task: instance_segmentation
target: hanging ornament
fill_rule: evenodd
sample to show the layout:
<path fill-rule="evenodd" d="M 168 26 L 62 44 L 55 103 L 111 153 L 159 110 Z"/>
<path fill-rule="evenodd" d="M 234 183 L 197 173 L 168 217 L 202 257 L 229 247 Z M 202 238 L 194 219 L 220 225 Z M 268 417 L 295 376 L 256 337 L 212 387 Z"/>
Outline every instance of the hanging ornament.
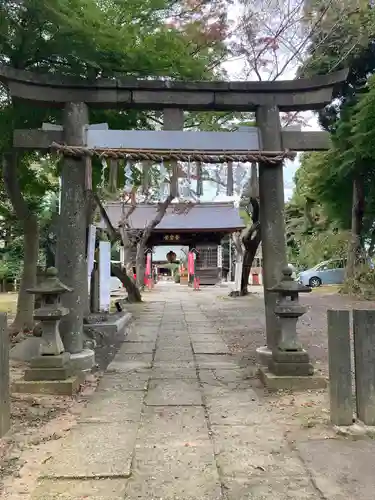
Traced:
<path fill-rule="evenodd" d="M 187 173 L 187 175 L 185 180 L 183 184 L 183 190 L 182 188 L 183 196 L 187 198 L 191 198 L 192 193 L 191 192 L 191 164 L 190 155 L 188 158 Z"/>
<path fill-rule="evenodd" d="M 132 191 L 133 185 L 133 181 L 132 164 L 130 160 L 129 159 L 125 161 L 124 169 L 124 173 L 125 185 L 124 189 L 126 193 L 130 193 Z"/>
<path fill-rule="evenodd" d="M 217 164 L 215 172 L 216 188 L 216 195 L 217 197 L 220 193 L 220 180 L 221 182 L 220 175 L 220 166 L 218 165 Z"/>
<path fill-rule="evenodd" d="M 235 181 L 235 186 L 236 194 L 239 195 L 241 194 L 242 190 L 243 181 L 245 177 L 245 173 L 246 173 L 244 166 L 239 162 L 238 161 L 235 171 L 235 177 L 234 175 Z"/>
<path fill-rule="evenodd" d="M 196 176 L 197 180 L 196 189 L 197 196 L 198 198 L 203 195 L 203 189 L 202 170 L 202 166 L 201 162 L 197 162 L 196 165 Z"/>
<path fill-rule="evenodd" d="M 233 196 L 233 189 L 234 185 L 233 178 L 233 164 L 230 160 L 227 165 L 227 184 L 226 182 L 227 188 L 227 196 Z"/>
<path fill-rule="evenodd" d="M 160 199 L 162 200 L 169 195 L 169 191 L 170 187 L 168 182 L 166 182 L 167 170 L 164 164 L 164 163 L 163 159 L 160 164 Z"/>
<path fill-rule="evenodd" d="M 152 167 L 152 161 L 143 161 L 142 164 L 142 190 L 143 194 L 147 194 L 150 188 L 150 171 Z"/>
<path fill-rule="evenodd" d="M 103 157 L 101 160 L 102 167 L 101 176 L 101 187 L 103 190 L 105 186 L 106 170 L 108 167 L 108 165 L 106 159 Z"/>

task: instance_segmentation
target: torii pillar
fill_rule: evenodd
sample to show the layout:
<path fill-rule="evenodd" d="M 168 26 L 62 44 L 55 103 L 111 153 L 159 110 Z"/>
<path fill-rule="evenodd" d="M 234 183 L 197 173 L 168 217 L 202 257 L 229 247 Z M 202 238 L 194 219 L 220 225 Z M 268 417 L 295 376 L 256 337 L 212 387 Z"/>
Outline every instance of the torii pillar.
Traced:
<path fill-rule="evenodd" d="M 283 162 L 278 162 L 274 164 L 259 162 L 259 180 L 260 214 L 263 262 L 263 278 L 267 345 L 257 349 L 258 362 L 263 365 L 268 365 L 272 357 L 272 351 L 278 344 L 281 332 L 279 320 L 275 314 L 277 295 L 268 291 L 272 287 L 276 285 L 281 279 L 281 271 L 287 264 L 285 232 L 284 199 Z M 259 128 L 262 149 L 268 151 L 282 151 L 283 147 L 279 111 L 278 106 L 259 106 L 256 113 L 256 121 Z"/>
<path fill-rule="evenodd" d="M 60 322 L 60 331 L 66 351 L 70 352 L 73 369 L 80 370 L 90 370 L 94 365 L 94 351 L 83 347 L 83 317 L 88 304 L 87 268 L 86 255 L 87 225 L 87 206 L 85 188 L 85 180 L 86 172 L 84 158 L 79 158 L 64 156 L 62 160 L 62 168 L 61 205 L 59 229 L 57 237 L 57 266 L 61 280 L 73 289 L 72 294 L 66 294 L 63 298 L 63 305 L 69 309 L 70 313 Z M 69 145 L 80 146 L 85 145 L 85 127 L 89 124 L 88 107 L 84 102 L 67 102 L 64 107 L 63 114 L 63 124 L 64 142 Z"/>

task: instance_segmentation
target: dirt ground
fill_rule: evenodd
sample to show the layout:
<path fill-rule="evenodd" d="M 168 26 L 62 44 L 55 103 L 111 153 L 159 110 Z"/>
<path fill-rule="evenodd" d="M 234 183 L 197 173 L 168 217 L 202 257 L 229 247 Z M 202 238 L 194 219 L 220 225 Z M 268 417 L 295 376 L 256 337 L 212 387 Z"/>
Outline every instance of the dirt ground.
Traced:
<path fill-rule="evenodd" d="M 375 301 L 360 301 L 331 292 L 327 289 L 317 290 L 312 293 L 299 296 L 301 303 L 307 308 L 307 312 L 300 318 L 298 325 L 298 333 L 302 344 L 308 351 L 317 371 L 328 374 L 328 350 L 327 327 L 327 310 L 331 309 L 342 310 L 365 309 L 375 309 Z M 256 348 L 265 345 L 265 322 L 263 302 L 260 297 L 249 296 L 233 299 L 223 296 L 218 314 L 220 319 L 218 323 L 228 345 L 234 353 L 241 353 L 251 361 L 255 361 L 255 354 Z"/>

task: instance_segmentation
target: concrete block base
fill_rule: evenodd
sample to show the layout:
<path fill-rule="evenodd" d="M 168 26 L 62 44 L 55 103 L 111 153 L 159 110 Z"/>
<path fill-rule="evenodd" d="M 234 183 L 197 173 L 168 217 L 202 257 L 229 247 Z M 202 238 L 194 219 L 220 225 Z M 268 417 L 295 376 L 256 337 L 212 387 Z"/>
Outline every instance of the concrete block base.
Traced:
<path fill-rule="evenodd" d="M 281 363 L 275 362 L 273 358 L 269 364 L 269 368 L 272 373 L 279 376 L 312 376 L 314 373 L 314 366 L 310 363 L 292 363 L 294 362 L 286 363 Z"/>
<path fill-rule="evenodd" d="M 32 381 L 21 380 L 13 383 L 10 390 L 15 393 L 34 394 L 63 395 L 71 396 L 78 392 L 82 381 L 81 377 L 76 376 L 63 380 L 54 380 Z"/>
<path fill-rule="evenodd" d="M 269 364 L 272 358 L 272 352 L 267 346 L 263 346 L 256 349 L 256 360 L 259 365 L 266 367 L 268 367 Z"/>
<path fill-rule="evenodd" d="M 303 376 L 282 376 L 271 373 L 268 369 L 261 367 L 258 373 L 260 379 L 265 387 L 271 391 L 283 390 L 284 389 L 297 391 L 323 389 L 327 387 L 327 381 L 325 377 L 317 375 Z"/>
<path fill-rule="evenodd" d="M 95 363 L 95 354 L 93 350 L 89 349 L 83 349 L 81 352 L 70 355 L 70 368 L 72 373 L 89 372 L 94 367 Z"/>
<path fill-rule="evenodd" d="M 45 369 L 50 368 L 65 368 L 69 365 L 70 359 L 70 353 L 65 352 L 61 354 L 56 356 L 39 356 L 32 359 L 30 363 L 31 368 L 41 368 Z"/>
<path fill-rule="evenodd" d="M 113 336 L 124 332 L 127 325 L 131 322 L 132 318 L 131 313 L 126 313 L 126 312 L 119 316 L 114 319 L 109 316 L 108 321 L 99 323 L 89 323 L 84 325 L 84 331 L 88 329 L 97 330 L 102 333 L 106 334 L 109 336 Z"/>
<path fill-rule="evenodd" d="M 29 368 L 25 370 L 24 380 L 29 381 L 42 381 L 47 380 L 62 381 L 68 379 L 70 375 L 70 368 Z"/>

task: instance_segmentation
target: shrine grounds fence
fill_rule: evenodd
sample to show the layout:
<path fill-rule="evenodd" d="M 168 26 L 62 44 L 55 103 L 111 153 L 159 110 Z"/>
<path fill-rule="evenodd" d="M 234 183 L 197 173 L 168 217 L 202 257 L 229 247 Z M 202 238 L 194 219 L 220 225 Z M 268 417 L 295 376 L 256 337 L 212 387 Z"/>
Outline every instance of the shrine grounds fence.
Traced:
<path fill-rule="evenodd" d="M 353 418 L 356 417 L 366 425 L 375 426 L 375 310 L 353 310 L 352 317 L 348 310 L 328 310 L 329 383 L 330 393 L 330 417 L 332 425 L 347 426 L 353 424 Z"/>

